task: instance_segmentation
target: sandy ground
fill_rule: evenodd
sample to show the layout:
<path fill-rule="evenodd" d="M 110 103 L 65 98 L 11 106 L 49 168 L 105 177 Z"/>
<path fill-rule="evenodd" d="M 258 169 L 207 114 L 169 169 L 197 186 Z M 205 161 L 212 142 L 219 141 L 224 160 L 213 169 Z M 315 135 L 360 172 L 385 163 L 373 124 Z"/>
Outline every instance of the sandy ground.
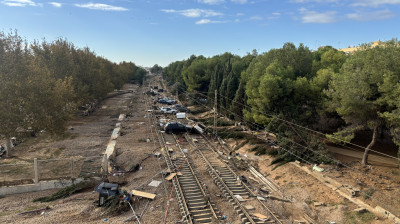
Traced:
<path fill-rule="evenodd" d="M 246 145 L 237 151 L 242 155 L 246 154 L 249 161 L 253 161 L 258 167 L 261 173 L 278 185 L 283 193 L 285 198 L 293 198 L 293 204 L 282 203 L 282 210 L 285 205 L 286 209 L 294 211 L 292 215 L 294 220 L 299 219 L 299 215 L 306 214 L 315 219 L 318 218 L 325 221 L 340 223 L 350 223 L 346 217 L 350 212 L 359 207 L 341 196 L 336 192 L 302 170 L 291 164 L 286 164 L 275 169 L 270 164 L 273 158 L 267 155 L 259 156 L 255 156 L 253 152 L 249 151 L 253 146 Z M 399 196 L 400 179 L 398 174 L 388 175 L 393 172 L 395 173 L 399 171 L 395 168 L 391 168 L 379 166 L 374 166 L 370 169 L 363 169 L 357 162 L 353 161 L 353 165 L 350 164 L 346 167 L 338 168 L 334 166 L 322 165 L 325 170 L 324 174 L 343 184 L 348 184 L 354 187 L 361 189 L 361 194 L 358 198 L 373 206 L 380 205 L 395 214 L 399 211 L 400 205 L 399 200 Z M 373 186 L 376 190 L 371 199 L 365 200 L 362 193 L 369 187 L 366 186 Z M 392 223 L 394 222 L 376 217 L 368 223 Z M 311 165 L 303 164 L 303 165 L 311 169 Z M 319 203 L 325 204 L 321 206 L 314 206 Z M 365 223 L 363 222 L 352 222 L 355 223 Z M 364 185 L 359 185 L 361 181 Z"/>

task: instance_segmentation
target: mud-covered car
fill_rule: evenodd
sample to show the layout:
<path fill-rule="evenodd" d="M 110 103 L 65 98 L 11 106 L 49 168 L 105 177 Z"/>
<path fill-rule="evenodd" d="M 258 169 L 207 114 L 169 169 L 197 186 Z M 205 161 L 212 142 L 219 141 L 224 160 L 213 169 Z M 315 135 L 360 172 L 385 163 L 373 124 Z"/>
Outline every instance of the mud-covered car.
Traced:
<path fill-rule="evenodd" d="M 190 132 L 192 131 L 192 127 L 187 125 L 185 125 L 179 122 L 168 122 L 164 127 L 164 131 L 167 133 L 177 133 Z"/>
<path fill-rule="evenodd" d="M 176 114 L 177 112 L 178 111 L 169 107 L 161 107 L 160 111 L 161 113 L 170 114 Z"/>

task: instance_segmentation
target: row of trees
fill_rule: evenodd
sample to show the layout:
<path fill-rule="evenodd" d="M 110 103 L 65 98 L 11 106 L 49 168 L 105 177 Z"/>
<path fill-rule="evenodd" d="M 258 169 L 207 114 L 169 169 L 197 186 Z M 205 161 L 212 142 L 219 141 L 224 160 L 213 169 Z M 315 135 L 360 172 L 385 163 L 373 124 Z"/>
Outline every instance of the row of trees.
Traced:
<path fill-rule="evenodd" d="M 362 45 L 354 54 L 348 55 L 331 47 L 322 47 L 313 52 L 307 47 L 301 44 L 297 47 L 291 43 L 285 43 L 281 49 L 273 49 L 260 55 L 255 51 L 243 57 L 238 56 L 227 53 L 209 58 L 192 56 L 188 60 L 173 62 L 165 68 L 163 74 L 165 79 L 176 88 L 191 92 L 208 92 L 209 103 L 213 102 L 214 90 L 219 90 L 219 111 L 237 120 L 245 120 L 256 123 L 258 127 L 266 128 L 279 134 L 281 146 L 292 149 L 290 153 L 282 150 L 280 158 L 289 160 L 297 156 L 310 159 L 321 159 L 322 150 L 321 143 L 315 136 L 293 126 L 290 122 L 327 133 L 333 133 L 328 137 L 340 141 L 351 141 L 354 137 L 356 132 L 362 130 L 371 130 L 373 135 L 364 155 L 363 164 L 367 163 L 368 152 L 375 144 L 379 131 L 390 130 L 395 143 L 400 145 L 400 65 L 400 46 L 398 40 L 392 40 L 374 48 L 369 45 Z M 314 149 L 311 151 L 306 149 L 297 143 Z"/>
<path fill-rule="evenodd" d="M 28 130 L 30 134 L 36 135 L 39 131 L 44 130 L 50 133 L 62 133 L 65 129 L 66 123 L 79 105 L 83 105 L 96 99 L 101 100 L 110 91 L 121 88 L 124 83 L 133 78 L 141 80 L 145 74 L 137 74 L 141 72 L 136 65 L 130 62 L 124 62 L 119 64 L 113 63 L 104 58 L 97 56 L 88 48 L 79 49 L 65 39 L 59 39 L 50 43 L 44 40 L 40 42 L 36 41 L 29 43 L 21 38 L 16 31 L 8 34 L 0 33 L 0 136 L 7 138 L 7 149 L 11 148 L 9 138 L 23 134 Z"/>

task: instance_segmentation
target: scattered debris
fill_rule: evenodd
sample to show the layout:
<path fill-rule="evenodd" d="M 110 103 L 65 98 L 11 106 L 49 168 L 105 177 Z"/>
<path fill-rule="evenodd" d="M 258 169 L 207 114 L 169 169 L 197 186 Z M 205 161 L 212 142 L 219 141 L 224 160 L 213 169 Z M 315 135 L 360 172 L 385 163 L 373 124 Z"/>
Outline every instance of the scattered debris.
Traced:
<path fill-rule="evenodd" d="M 65 198 L 77 193 L 80 193 L 86 190 L 91 190 L 95 184 L 92 182 L 82 182 L 77 184 L 76 184 L 66 187 L 62 189 L 50 196 L 37 198 L 32 201 L 35 202 L 50 202 L 58 199 Z"/>
<path fill-rule="evenodd" d="M 161 153 L 157 152 L 153 154 L 155 157 L 160 158 L 161 157 Z"/>
<path fill-rule="evenodd" d="M 287 202 L 291 203 L 292 201 L 278 197 L 270 195 L 271 196 L 266 196 L 266 198 L 273 200 L 282 201 L 283 202 Z"/>
<path fill-rule="evenodd" d="M 176 173 L 171 173 L 170 175 L 165 178 L 165 180 L 171 181 L 169 180 L 172 180 L 176 175 Z"/>
<path fill-rule="evenodd" d="M 17 214 L 19 215 L 23 215 L 35 213 L 38 213 L 43 212 L 40 214 L 43 214 L 44 216 L 45 212 L 46 211 L 52 209 L 48 206 L 45 207 L 45 208 L 33 210 L 22 212 Z"/>
<path fill-rule="evenodd" d="M 263 221 L 269 220 L 268 219 L 268 217 L 259 213 L 255 213 L 252 215 L 262 220 Z"/>
<path fill-rule="evenodd" d="M 266 187 L 262 187 L 260 190 L 265 193 L 268 194 L 270 193 L 269 189 Z"/>
<path fill-rule="evenodd" d="M 257 199 L 261 201 L 265 201 L 265 198 L 260 196 L 257 196 Z"/>
<path fill-rule="evenodd" d="M 245 209 L 248 210 L 254 210 L 255 208 L 251 205 L 245 205 Z"/>
<path fill-rule="evenodd" d="M 234 195 L 236 199 L 240 202 L 245 202 L 245 201 L 242 196 L 238 195 Z"/>
<path fill-rule="evenodd" d="M 315 163 L 312 169 L 313 171 L 322 172 L 324 171 L 324 169 L 320 167 L 318 167 Z"/>
<path fill-rule="evenodd" d="M 153 180 L 147 185 L 153 187 L 158 187 L 162 182 L 162 181 Z"/>
<path fill-rule="evenodd" d="M 141 191 L 136 190 L 132 190 L 132 196 L 135 196 L 147 198 L 153 200 L 154 200 L 154 199 L 156 196 L 156 194 L 149 193 Z"/>
<path fill-rule="evenodd" d="M 358 209 L 354 209 L 353 211 L 360 214 L 368 212 L 368 210 L 364 208 L 356 208 Z"/>
<path fill-rule="evenodd" d="M 125 119 L 126 115 L 124 114 L 120 114 L 120 117 L 119 115 L 118 121 L 123 121 Z"/>
<path fill-rule="evenodd" d="M 131 197 L 130 196 L 126 191 L 122 190 L 118 190 L 115 195 L 111 195 L 109 196 L 105 199 L 103 207 L 107 208 L 107 212 L 106 214 L 110 215 L 119 214 L 127 211 L 131 208 L 130 201 Z"/>
<path fill-rule="evenodd" d="M 109 196 L 113 196 L 119 194 L 118 188 L 119 186 L 118 184 L 114 184 L 103 182 L 93 189 L 98 192 L 99 192 L 99 206 L 104 206 L 106 201 L 107 200 Z"/>
<path fill-rule="evenodd" d="M 297 224 L 306 224 L 306 222 L 305 221 L 295 220 L 294 219 L 294 223 Z"/>
<path fill-rule="evenodd" d="M 314 202 L 314 206 L 316 207 L 325 206 L 327 205 L 323 202 Z"/>
<path fill-rule="evenodd" d="M 242 175 L 239 177 L 242 182 L 244 183 L 248 183 L 248 182 L 247 178 L 243 175 Z"/>
<path fill-rule="evenodd" d="M 112 175 L 108 175 L 107 178 L 108 182 L 113 183 L 122 184 L 120 185 L 125 184 L 127 183 L 127 179 L 123 173 L 115 173 Z"/>

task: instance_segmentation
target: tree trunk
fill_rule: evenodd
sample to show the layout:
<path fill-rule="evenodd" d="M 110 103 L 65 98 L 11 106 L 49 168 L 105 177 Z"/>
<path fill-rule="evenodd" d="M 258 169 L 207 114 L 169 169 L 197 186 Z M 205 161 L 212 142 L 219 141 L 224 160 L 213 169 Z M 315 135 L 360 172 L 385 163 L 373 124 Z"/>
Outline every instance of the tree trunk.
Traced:
<path fill-rule="evenodd" d="M 369 152 L 371 149 L 376 143 L 376 141 L 378 133 L 378 127 L 376 127 L 378 126 L 374 127 L 372 139 L 368 146 L 366 147 L 363 157 L 362 161 L 362 165 L 364 165 L 364 166 L 368 164 L 368 156 Z"/>
<path fill-rule="evenodd" d="M 6 139 L 6 157 L 12 156 L 11 155 L 11 140 L 8 136 Z"/>

